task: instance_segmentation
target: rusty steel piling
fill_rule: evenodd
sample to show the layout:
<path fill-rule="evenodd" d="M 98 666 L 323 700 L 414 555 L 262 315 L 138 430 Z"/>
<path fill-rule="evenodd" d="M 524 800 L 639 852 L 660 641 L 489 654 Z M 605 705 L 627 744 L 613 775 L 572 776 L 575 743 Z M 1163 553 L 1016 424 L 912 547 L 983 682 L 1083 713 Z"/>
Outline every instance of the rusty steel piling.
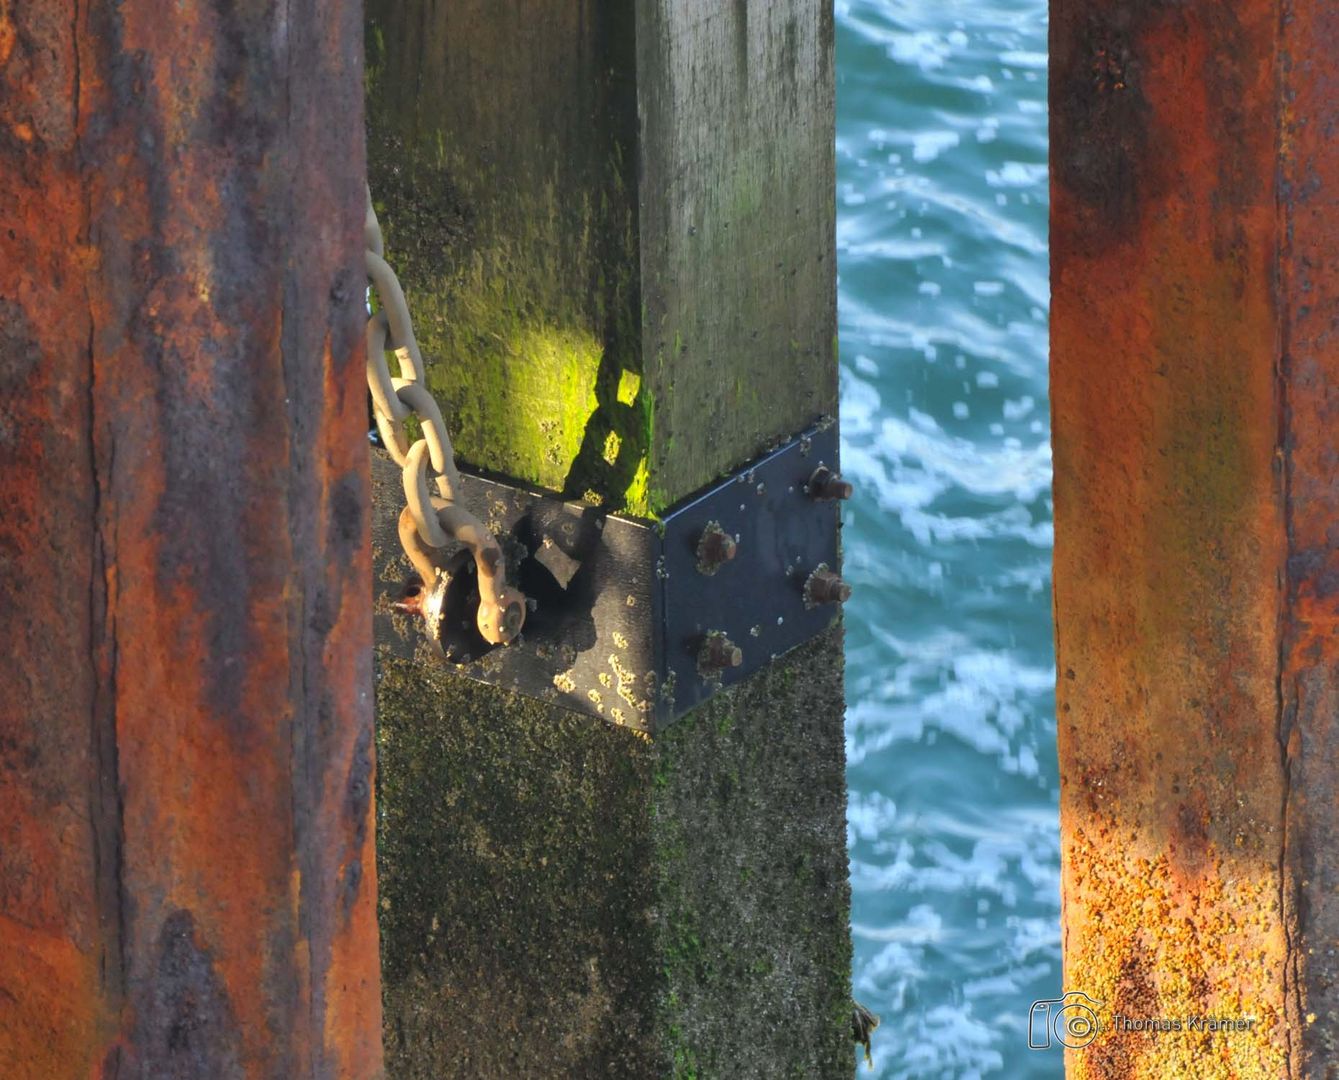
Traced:
<path fill-rule="evenodd" d="M 0 4 L 0 777 L 0 1068 L 10 1080 L 382 1076 L 373 840 L 369 500 L 362 338 L 363 159 L 361 29 L 358 7 L 336 3 L 91 5 Z"/>
<path fill-rule="evenodd" d="M 1331 1076 L 1339 1061 L 1339 816 L 1334 765 L 1339 748 L 1339 221 L 1339 11 L 1320 0 L 1176 3 L 1057 0 L 1051 5 L 1053 392 L 1056 539 L 1055 572 L 1066 986 L 1103 1002 L 1104 1029 L 1088 1047 L 1068 1051 L 1071 1077 L 1297 1078 Z M 1151 1035 L 1116 1020 L 1179 1019 L 1182 1028 Z M 1208 1029 L 1203 1018 L 1250 1020 L 1243 1028 Z"/>

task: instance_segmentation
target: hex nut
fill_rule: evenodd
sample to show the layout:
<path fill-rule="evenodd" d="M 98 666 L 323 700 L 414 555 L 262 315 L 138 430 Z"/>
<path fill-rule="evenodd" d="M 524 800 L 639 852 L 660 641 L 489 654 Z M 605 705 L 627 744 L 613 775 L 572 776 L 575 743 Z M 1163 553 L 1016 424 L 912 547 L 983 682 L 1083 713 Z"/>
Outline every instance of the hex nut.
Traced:
<path fill-rule="evenodd" d="M 826 604 L 847 602 L 852 593 L 851 586 L 824 564 L 820 564 L 805 582 L 804 589 L 805 606 L 810 609 Z"/>
<path fill-rule="evenodd" d="M 735 558 L 738 548 L 735 538 L 725 531 L 717 521 L 710 521 L 704 529 L 696 549 L 698 571 L 707 576 L 715 575 L 723 565 Z"/>
<path fill-rule="evenodd" d="M 698 672 L 705 678 L 717 677 L 727 669 L 741 666 L 743 661 L 742 650 L 720 631 L 711 631 L 704 637 L 698 656 Z"/>
<path fill-rule="evenodd" d="M 811 476 L 806 486 L 807 491 L 811 498 L 818 500 L 847 500 L 853 495 L 853 485 L 848 481 L 825 465 L 821 465 Z"/>

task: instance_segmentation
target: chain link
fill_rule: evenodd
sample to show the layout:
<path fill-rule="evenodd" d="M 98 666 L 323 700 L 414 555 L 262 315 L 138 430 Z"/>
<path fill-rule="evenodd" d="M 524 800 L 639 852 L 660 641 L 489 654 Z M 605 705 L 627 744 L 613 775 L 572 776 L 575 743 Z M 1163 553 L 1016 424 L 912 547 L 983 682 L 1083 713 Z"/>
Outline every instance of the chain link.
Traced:
<path fill-rule="evenodd" d="M 401 542 L 427 593 L 436 589 L 442 571 L 444 550 L 453 539 L 471 550 L 478 573 L 480 604 L 477 621 L 482 636 L 494 645 L 512 642 L 523 626 L 526 605 L 524 596 L 506 583 L 504 559 L 496 538 L 473 514 L 456 502 L 460 486 L 452 445 L 439 407 L 424 383 L 425 367 L 401 284 L 384 257 L 384 241 L 368 188 L 364 231 L 366 271 L 381 308 L 369 317 L 366 330 L 367 376 L 378 431 L 389 454 L 401 468 L 406 504 L 398 524 Z M 410 444 L 404 422 L 412 416 L 418 420 L 423 436 Z M 396 356 L 399 375 L 392 377 L 387 359 L 388 349 Z"/>

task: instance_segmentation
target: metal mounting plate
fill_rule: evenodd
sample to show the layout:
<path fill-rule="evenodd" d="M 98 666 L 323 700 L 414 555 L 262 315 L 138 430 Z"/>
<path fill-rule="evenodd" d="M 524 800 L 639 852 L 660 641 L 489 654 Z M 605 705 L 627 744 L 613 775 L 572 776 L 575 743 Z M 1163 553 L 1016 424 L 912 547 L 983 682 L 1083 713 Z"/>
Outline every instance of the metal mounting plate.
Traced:
<path fill-rule="evenodd" d="M 837 469 L 837 425 L 825 422 L 651 521 L 615 514 L 462 469 L 463 499 L 503 541 L 516 583 L 534 602 L 521 639 L 509 647 L 488 649 L 468 631 L 472 612 L 461 610 L 447 649 L 467 676 L 649 732 L 659 731 L 722 689 L 740 681 L 832 624 L 838 606 L 807 604 L 804 586 L 815 569 L 838 567 L 839 503 L 811 498 L 805 484 L 821 465 Z M 413 656 L 421 631 L 417 623 L 389 611 L 405 572 L 385 568 L 378 583 L 378 640 L 403 656 Z M 699 569 L 699 542 L 712 523 L 736 541 L 736 555 L 709 574 Z M 722 635 L 741 651 L 741 663 L 703 673 L 698 660 L 707 635 Z M 378 451 L 373 471 L 377 486 L 399 484 L 398 470 Z M 472 567 L 462 551 L 454 560 L 462 606 L 467 605 Z"/>

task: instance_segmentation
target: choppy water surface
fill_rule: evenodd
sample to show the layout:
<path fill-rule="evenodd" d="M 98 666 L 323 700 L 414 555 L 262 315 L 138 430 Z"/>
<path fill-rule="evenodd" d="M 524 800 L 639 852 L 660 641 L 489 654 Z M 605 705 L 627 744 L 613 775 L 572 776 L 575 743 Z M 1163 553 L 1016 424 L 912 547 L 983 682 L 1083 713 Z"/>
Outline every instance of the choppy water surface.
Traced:
<path fill-rule="evenodd" d="M 848 741 L 856 996 L 884 1018 L 875 1043 L 876 1075 L 891 1078 L 1060 1077 L 1061 1056 L 1027 1049 L 1028 1004 L 1059 993 L 1059 868 L 1049 564 L 1052 540 L 1047 382 L 1046 0 L 851 0 L 838 3 L 838 211 L 844 472 L 858 484 L 845 531 L 847 575 L 858 588 L 848 610 Z"/>

